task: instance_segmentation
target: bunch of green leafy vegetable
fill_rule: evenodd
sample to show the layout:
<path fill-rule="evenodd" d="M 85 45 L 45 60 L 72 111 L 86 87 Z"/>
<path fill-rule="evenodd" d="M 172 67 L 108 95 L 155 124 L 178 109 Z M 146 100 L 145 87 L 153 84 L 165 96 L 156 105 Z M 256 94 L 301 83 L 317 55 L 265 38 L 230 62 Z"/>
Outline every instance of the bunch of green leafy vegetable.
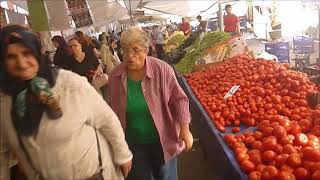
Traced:
<path fill-rule="evenodd" d="M 191 46 L 189 51 L 185 54 L 184 58 L 179 61 L 175 66 L 175 67 L 179 74 L 185 74 L 189 73 L 193 71 L 196 64 L 196 61 L 204 55 L 205 51 L 206 50 L 213 47 L 226 40 L 230 37 L 228 33 L 217 31 L 213 31 L 215 32 L 210 32 L 205 34 L 203 38 L 199 37 L 196 40 L 192 46 Z"/>
<path fill-rule="evenodd" d="M 176 45 L 178 46 L 182 44 L 186 38 L 187 37 L 181 34 L 178 34 L 174 36 L 168 40 L 167 44 L 172 45 Z"/>

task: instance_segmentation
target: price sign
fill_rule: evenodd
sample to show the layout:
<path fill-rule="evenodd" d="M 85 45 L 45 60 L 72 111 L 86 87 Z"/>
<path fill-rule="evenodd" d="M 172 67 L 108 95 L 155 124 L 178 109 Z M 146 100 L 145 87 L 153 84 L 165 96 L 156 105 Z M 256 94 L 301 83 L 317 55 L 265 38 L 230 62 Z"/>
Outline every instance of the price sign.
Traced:
<path fill-rule="evenodd" d="M 226 94 L 225 93 L 224 100 L 225 100 L 234 95 L 236 92 L 240 87 L 240 85 L 236 85 L 232 87 L 231 88 Z"/>

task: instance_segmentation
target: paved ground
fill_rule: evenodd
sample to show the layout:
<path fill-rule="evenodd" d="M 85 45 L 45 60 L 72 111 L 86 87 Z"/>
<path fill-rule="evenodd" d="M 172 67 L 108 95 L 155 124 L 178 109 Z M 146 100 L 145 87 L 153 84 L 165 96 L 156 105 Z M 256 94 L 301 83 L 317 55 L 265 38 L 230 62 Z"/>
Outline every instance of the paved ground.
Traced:
<path fill-rule="evenodd" d="M 201 149 L 199 146 L 199 141 L 196 140 L 194 143 L 193 150 L 187 153 L 184 153 L 178 157 L 178 170 L 179 180 L 215 180 L 219 178 L 216 178 L 214 173 L 214 169 L 211 163 L 213 163 L 208 161 L 210 160 L 205 160 Z M 191 130 L 193 134 L 195 139 L 197 139 L 197 133 L 195 129 L 191 126 Z"/>

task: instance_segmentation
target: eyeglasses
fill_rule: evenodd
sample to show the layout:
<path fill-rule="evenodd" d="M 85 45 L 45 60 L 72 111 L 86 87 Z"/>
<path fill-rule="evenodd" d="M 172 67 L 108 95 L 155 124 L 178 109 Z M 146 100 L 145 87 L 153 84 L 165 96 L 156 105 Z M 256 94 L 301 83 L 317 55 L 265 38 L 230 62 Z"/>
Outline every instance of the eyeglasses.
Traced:
<path fill-rule="evenodd" d="M 148 51 L 144 48 L 129 48 L 123 47 L 123 53 L 126 54 L 130 54 L 128 53 L 133 54 L 139 54 L 143 52 L 144 52 Z"/>

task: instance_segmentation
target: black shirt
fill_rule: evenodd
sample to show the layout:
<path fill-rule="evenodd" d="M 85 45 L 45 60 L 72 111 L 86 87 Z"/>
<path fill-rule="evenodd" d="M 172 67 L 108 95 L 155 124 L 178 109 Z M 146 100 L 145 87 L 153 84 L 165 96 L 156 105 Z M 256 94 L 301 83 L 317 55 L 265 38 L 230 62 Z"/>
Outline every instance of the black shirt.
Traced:
<path fill-rule="evenodd" d="M 58 48 L 55 54 L 54 55 L 53 61 L 54 65 L 55 65 L 61 68 L 69 70 L 70 68 L 70 60 L 72 59 L 72 55 L 71 54 L 67 54 L 67 52 L 65 52 L 62 50 Z"/>
<path fill-rule="evenodd" d="M 85 52 L 85 56 L 82 62 L 78 62 L 74 57 L 71 58 L 70 65 L 70 69 L 74 72 L 82 76 L 84 76 L 88 78 L 89 82 L 91 82 L 92 78 L 88 76 L 88 71 L 90 70 L 94 70 L 98 67 L 99 63 L 98 59 L 93 55 L 95 54 L 88 53 L 90 54 L 86 53 Z"/>

